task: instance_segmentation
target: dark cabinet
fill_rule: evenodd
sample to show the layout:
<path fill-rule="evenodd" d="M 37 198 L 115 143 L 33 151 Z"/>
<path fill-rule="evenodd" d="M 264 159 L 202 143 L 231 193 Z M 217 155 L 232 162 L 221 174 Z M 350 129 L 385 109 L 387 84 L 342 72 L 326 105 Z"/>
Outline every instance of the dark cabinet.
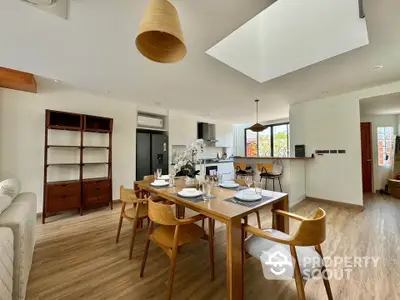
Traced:
<path fill-rule="evenodd" d="M 44 224 L 46 217 L 66 211 L 73 210 L 77 210 L 82 214 L 83 210 L 108 205 L 112 208 L 112 141 L 113 119 L 109 118 L 65 112 L 46 110 L 45 132 L 44 175 L 44 195 L 42 221 Z M 56 144 L 49 144 L 49 130 L 61 130 L 80 131 L 80 145 Z M 75 180 L 52 182 L 48 181 L 48 168 L 58 168 L 55 172 L 62 172 L 63 168 L 76 168 L 80 172 L 75 172 L 80 175 Z M 49 148 L 53 151 L 67 150 L 70 151 L 78 151 L 79 162 L 61 162 L 53 163 L 48 161 Z M 84 132 L 88 132 L 108 135 L 108 145 L 95 145 L 85 146 L 84 137 Z M 84 168 L 92 168 L 101 164 L 107 166 L 107 176 L 104 178 L 83 178 Z M 94 162 L 85 162 L 85 155 L 90 155 L 91 151 L 107 151 L 108 153 L 106 161 Z"/>

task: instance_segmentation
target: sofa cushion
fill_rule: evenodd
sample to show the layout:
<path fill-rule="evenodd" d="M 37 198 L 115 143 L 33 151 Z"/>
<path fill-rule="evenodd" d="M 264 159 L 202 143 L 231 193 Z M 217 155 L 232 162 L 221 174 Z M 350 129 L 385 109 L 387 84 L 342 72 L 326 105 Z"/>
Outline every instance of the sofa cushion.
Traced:
<path fill-rule="evenodd" d="M 5 210 L 8 208 L 12 201 L 12 198 L 10 196 L 6 195 L 1 195 L 0 193 L 0 214 Z"/>
<path fill-rule="evenodd" d="M 10 228 L 1 227 L 0 230 L 0 300 L 12 300 L 13 280 L 13 263 L 14 251 L 13 247 L 14 239 L 13 234 Z"/>
<path fill-rule="evenodd" d="M 37 198 L 34 193 L 20 193 L 12 202 L 8 209 L 5 210 L 0 216 L 0 227 L 8 227 L 13 231 L 14 237 L 14 259 L 13 292 L 13 300 L 21 300 L 25 299 L 26 290 L 31 267 L 35 241 L 35 228 L 36 224 Z"/>
<path fill-rule="evenodd" d="M 21 187 L 20 181 L 18 179 L 14 178 L 9 178 L 11 179 L 7 179 L 0 182 L 0 195 L 7 195 L 11 197 L 13 199 L 12 200 L 19 194 Z"/>

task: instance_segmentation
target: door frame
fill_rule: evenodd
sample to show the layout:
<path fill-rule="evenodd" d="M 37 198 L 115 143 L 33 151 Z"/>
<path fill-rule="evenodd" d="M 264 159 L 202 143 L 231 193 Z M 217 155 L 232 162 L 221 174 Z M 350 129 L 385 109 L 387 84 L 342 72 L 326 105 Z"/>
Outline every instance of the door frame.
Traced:
<path fill-rule="evenodd" d="M 374 188 L 374 160 L 373 141 L 374 143 L 373 136 L 373 131 L 372 122 L 360 122 L 360 144 L 361 142 L 362 137 L 361 132 L 361 125 L 364 124 L 369 124 L 370 130 L 369 134 L 371 143 L 370 142 L 371 160 L 372 158 L 371 165 L 371 179 L 370 177 L 371 183 L 371 192 L 374 193 L 375 193 Z M 363 156 L 363 149 L 361 144 L 361 160 Z M 363 175 L 364 177 L 363 167 L 362 168 L 362 185 L 363 183 Z M 361 161 L 362 165 L 363 166 L 363 161 Z"/>

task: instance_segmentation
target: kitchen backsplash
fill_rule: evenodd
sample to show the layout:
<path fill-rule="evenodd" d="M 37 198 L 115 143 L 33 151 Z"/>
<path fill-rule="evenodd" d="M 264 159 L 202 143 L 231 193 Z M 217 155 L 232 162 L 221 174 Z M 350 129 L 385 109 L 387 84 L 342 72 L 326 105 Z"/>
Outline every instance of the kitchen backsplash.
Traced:
<path fill-rule="evenodd" d="M 230 148 L 216 147 L 206 147 L 202 155 L 205 158 L 217 158 L 217 152 L 220 156 L 221 157 L 223 153 L 227 153 L 229 157 L 231 150 L 230 152 Z M 172 163 L 175 163 L 175 159 L 176 153 L 181 152 L 185 150 L 185 146 L 182 146 L 172 145 Z"/>

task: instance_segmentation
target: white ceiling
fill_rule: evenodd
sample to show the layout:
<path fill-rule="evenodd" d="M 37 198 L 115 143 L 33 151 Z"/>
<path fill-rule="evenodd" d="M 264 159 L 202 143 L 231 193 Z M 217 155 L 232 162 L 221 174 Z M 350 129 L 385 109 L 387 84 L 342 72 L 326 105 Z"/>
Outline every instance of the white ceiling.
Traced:
<path fill-rule="evenodd" d="M 92 92 L 105 94 L 110 90 L 110 96 L 146 104 L 158 102 L 165 107 L 192 111 L 198 114 L 213 112 L 213 117 L 227 119 L 237 122 L 252 121 L 255 117 L 254 98 L 260 98 L 260 119 L 268 120 L 287 117 L 289 104 L 312 99 L 345 92 L 400 79 L 400 35 L 399 0 L 364 0 L 370 41 L 369 45 L 261 84 L 208 56 L 205 51 L 272 4 L 272 0 L 217 0 L 172 0 L 179 12 L 189 53 L 184 60 L 178 64 L 164 65 L 151 62 L 140 55 L 135 47 L 136 32 L 146 4 L 146 0 L 71 0 L 68 21 L 34 8 L 18 0 L 1 0 L 0 21 L 1 34 L 0 65 L 33 73 L 44 77 L 58 79 L 70 85 Z M 376 65 L 385 65 L 381 70 L 370 72 L 370 68 Z"/>
<path fill-rule="evenodd" d="M 400 114 L 400 93 L 395 93 L 391 94 L 388 94 L 380 96 L 362 99 L 360 101 L 360 109 L 361 115 L 387 115 Z"/>
<path fill-rule="evenodd" d="M 366 45 L 368 44 L 368 34 L 365 19 L 359 18 L 359 0 L 304 0 L 300 1 L 286 0 L 278 0 L 255 17 L 208 50 L 206 53 L 255 80 L 262 83 L 330 58 Z"/>

